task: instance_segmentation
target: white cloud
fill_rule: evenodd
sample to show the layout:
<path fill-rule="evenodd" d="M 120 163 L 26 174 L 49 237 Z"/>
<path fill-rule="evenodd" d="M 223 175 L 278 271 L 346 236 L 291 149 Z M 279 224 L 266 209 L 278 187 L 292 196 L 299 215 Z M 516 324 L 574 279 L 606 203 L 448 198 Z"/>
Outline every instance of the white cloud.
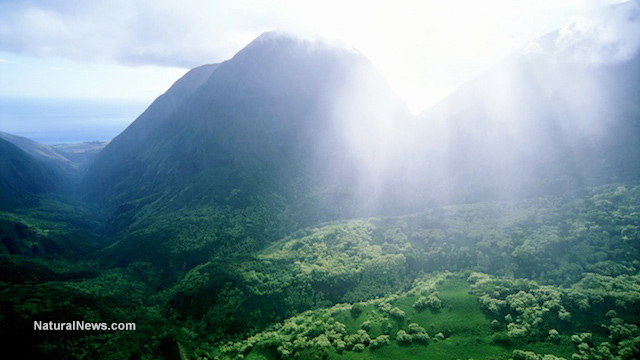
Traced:
<path fill-rule="evenodd" d="M 278 24 L 277 6 L 260 11 L 259 1 L 196 1 L 106 0 L 86 2 L 82 1 L 60 2 L 36 1 L 13 2 L 7 1 L 0 3 L 0 43 L 3 50 L 25 55 L 52 56 L 84 61 L 111 62 L 139 65 L 153 65 L 190 67 L 226 59 L 234 54 L 240 47 L 265 30 Z"/>
<path fill-rule="evenodd" d="M 640 1 L 631 1 L 626 3 L 603 9 L 599 12 L 590 14 L 588 16 L 574 17 L 567 26 L 560 30 L 556 43 L 556 57 L 560 60 L 591 65 L 611 64 L 621 62 L 633 58 L 640 49 Z"/>
<path fill-rule="evenodd" d="M 398 0 L 394 2 L 353 0 L 112 0 L 90 1 L 78 0 L 58 1 L 38 0 L 0 1 L 0 49 L 5 52 L 29 56 L 70 59 L 77 62 L 110 63 L 132 66 L 148 65 L 187 68 L 228 59 L 262 32 L 277 29 L 295 29 L 340 39 L 355 46 L 371 60 L 396 91 L 416 112 L 426 108 L 524 43 L 562 26 L 570 14 L 593 7 L 600 0 L 464 0 L 440 1 Z"/>

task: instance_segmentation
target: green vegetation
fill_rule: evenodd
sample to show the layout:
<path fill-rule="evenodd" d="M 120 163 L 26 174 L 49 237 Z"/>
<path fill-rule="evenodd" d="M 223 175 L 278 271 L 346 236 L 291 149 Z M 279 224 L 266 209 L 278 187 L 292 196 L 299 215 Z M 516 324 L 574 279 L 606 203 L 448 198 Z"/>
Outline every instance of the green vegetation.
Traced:
<path fill-rule="evenodd" d="M 228 359 L 260 357 L 264 358 L 373 359 L 395 358 L 410 359 L 449 359 L 453 358 L 547 360 L 566 358 L 581 359 L 632 359 L 638 355 L 638 327 L 618 317 L 616 310 L 609 310 L 610 324 L 603 327 L 595 321 L 587 321 L 593 309 L 576 310 L 576 315 L 586 320 L 572 323 L 558 318 L 557 314 L 575 306 L 576 296 L 594 296 L 579 285 L 569 289 L 552 286 L 539 285 L 533 281 L 500 279 L 484 274 L 443 274 L 419 279 L 409 291 L 356 304 L 339 304 L 332 307 L 302 313 L 241 341 L 229 342 L 219 347 L 200 347 L 196 352 L 200 357 Z M 437 292 L 442 298 L 442 311 L 416 309 L 410 305 L 416 299 Z M 640 277 L 623 280 L 621 293 L 606 295 L 618 300 L 626 298 L 640 283 Z M 492 298 L 499 293 L 505 294 L 504 308 L 500 314 L 495 314 L 484 298 Z M 505 312 L 509 323 L 498 328 L 492 326 L 491 316 L 501 317 Z M 393 306 L 404 312 L 406 318 L 392 318 L 387 310 Z M 608 339 L 596 347 L 594 340 L 608 335 Z M 562 327 L 562 331 L 546 330 L 551 326 Z M 625 312 L 639 308 L 636 301 Z M 362 310 L 355 316 L 352 310 L 355 305 Z M 505 329 L 518 327 L 522 331 L 508 331 L 505 336 Z M 637 314 L 630 314 L 629 318 L 637 318 Z M 592 329 L 595 336 L 585 331 Z M 624 310 L 625 306 L 618 306 L 618 310 Z"/>
<path fill-rule="evenodd" d="M 85 256 L 105 245 L 104 237 L 96 234 L 97 221 L 85 207 L 71 202 L 47 198 L 39 199 L 37 206 L 26 209 L 22 209 L 11 212 L 0 211 L 0 254 L 28 256 L 62 255 L 66 258 L 80 258 Z"/>
<path fill-rule="evenodd" d="M 443 207 L 408 216 L 364 219 L 328 223 L 293 231 L 276 217 L 284 213 L 272 209 L 285 204 L 267 200 L 249 207 L 198 207 L 190 210 L 164 211 L 154 202 L 138 204 L 139 210 L 115 243 L 105 247 L 108 235 L 96 236 L 98 226 L 88 210 L 61 200 L 41 202 L 38 207 L 0 214 L 3 253 L 0 257 L 0 317 L 2 324 L 0 336 L 29 350 L 33 358 L 138 358 L 143 359 L 212 358 L 281 359 L 287 358 L 382 359 L 391 358 L 474 359 L 630 359 L 637 357 L 640 298 L 639 254 L 640 188 L 618 185 L 592 189 L 578 197 L 549 197 L 513 202 L 491 202 Z M 33 320 L 59 321 L 137 322 L 136 332 L 33 332 Z"/>

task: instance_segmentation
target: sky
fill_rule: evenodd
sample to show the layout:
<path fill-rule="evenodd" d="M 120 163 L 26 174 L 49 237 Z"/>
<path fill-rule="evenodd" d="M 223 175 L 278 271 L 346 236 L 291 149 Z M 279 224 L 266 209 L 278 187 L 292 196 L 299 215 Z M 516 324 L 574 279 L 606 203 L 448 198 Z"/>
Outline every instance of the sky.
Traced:
<path fill-rule="evenodd" d="M 0 131 L 17 131 L 28 134 L 30 120 L 9 112 L 15 99 L 27 98 L 38 106 L 34 99 L 63 100 L 69 104 L 100 99 L 112 103 L 119 100 L 129 104 L 110 120 L 119 123 L 106 137 L 114 136 L 189 69 L 204 64 L 227 60 L 263 32 L 280 29 L 338 40 L 356 48 L 369 58 L 398 95 L 405 100 L 414 114 L 428 109 L 465 82 L 475 77 L 505 56 L 519 49 L 538 37 L 563 27 L 577 17 L 599 11 L 600 7 L 621 1 L 611 0 L 467 0 L 433 1 L 401 0 L 392 1 L 222 0 L 100 0 L 96 1 L 0 0 Z M 42 139 L 47 126 L 35 121 L 30 134 Z M 71 117 L 75 111 L 70 104 L 68 110 Z"/>

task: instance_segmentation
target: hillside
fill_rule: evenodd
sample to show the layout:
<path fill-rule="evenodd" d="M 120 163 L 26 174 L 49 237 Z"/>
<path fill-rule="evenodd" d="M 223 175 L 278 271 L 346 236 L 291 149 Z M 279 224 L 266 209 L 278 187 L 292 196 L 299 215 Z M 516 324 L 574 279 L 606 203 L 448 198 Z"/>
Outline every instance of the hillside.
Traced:
<path fill-rule="evenodd" d="M 1 138 L 15 145 L 36 159 L 61 172 L 69 172 L 73 171 L 73 166 L 70 160 L 66 158 L 51 147 L 31 140 L 23 137 L 10 134 L 4 132 L 0 132 L 0 138 Z"/>
<path fill-rule="evenodd" d="M 595 356 L 629 359 L 638 354 L 638 327 L 625 321 L 624 317 L 636 319 L 637 314 L 629 315 L 630 307 L 600 306 L 596 309 L 585 309 L 579 302 L 586 298 L 590 301 L 604 296 L 609 303 L 620 299 L 631 306 L 637 303 L 636 290 L 638 286 L 637 276 L 627 285 L 627 279 L 615 278 L 587 278 L 569 289 L 540 285 L 535 282 L 500 280 L 481 273 L 452 274 L 448 273 L 420 279 L 408 292 L 353 304 L 342 304 L 318 310 L 305 312 L 241 341 L 224 345 L 217 349 L 202 347 L 195 351 L 207 357 L 259 359 L 298 358 L 323 359 L 423 359 L 427 357 L 435 360 L 456 358 L 529 360 L 534 359 L 556 360 L 563 359 L 589 359 Z M 584 286 L 588 281 L 594 281 L 621 284 L 621 291 L 614 293 L 597 292 Z M 601 322 L 593 321 L 593 314 Z"/>
<path fill-rule="evenodd" d="M 61 176 L 43 163 L 26 153 L 10 142 L 0 138 L 0 153 L 2 156 L 0 159 L 0 209 L 5 210 L 24 205 L 33 203 L 38 195 L 49 192 L 53 192 L 59 189 L 63 186 L 63 181 Z"/>
<path fill-rule="evenodd" d="M 44 166 L 57 177 L 61 179 L 60 183 L 57 189 L 58 192 L 69 193 L 73 192 L 87 168 L 106 144 L 102 142 L 89 142 L 74 144 L 59 144 L 50 146 L 19 136 L 3 132 L 0 132 L 0 138 L 16 146 Z"/>

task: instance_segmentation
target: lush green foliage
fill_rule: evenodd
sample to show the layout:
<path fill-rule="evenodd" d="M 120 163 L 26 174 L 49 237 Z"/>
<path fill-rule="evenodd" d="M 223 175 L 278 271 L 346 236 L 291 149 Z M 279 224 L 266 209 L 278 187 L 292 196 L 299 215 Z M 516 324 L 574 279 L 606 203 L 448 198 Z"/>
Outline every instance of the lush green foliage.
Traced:
<path fill-rule="evenodd" d="M 270 328 L 240 341 L 226 343 L 218 347 L 200 346 L 195 354 L 202 358 L 234 359 L 239 358 L 318 358 L 381 359 L 385 358 L 420 359 L 427 355 L 433 359 L 447 359 L 454 358 L 534 360 L 585 359 L 632 359 L 638 355 L 638 327 L 618 317 L 619 312 L 612 309 L 601 315 L 607 320 L 603 324 L 599 323 L 600 316 L 590 316 L 596 309 L 575 310 L 574 316 L 581 316 L 584 320 L 575 322 L 560 318 L 557 314 L 576 307 L 577 298 L 595 296 L 590 290 L 578 285 L 569 289 L 538 284 L 534 281 L 497 278 L 482 273 L 446 274 L 418 279 L 410 291 L 355 304 L 339 304 L 332 307 L 302 313 Z M 605 295 L 616 300 L 626 299 L 640 283 L 640 278 L 634 277 L 625 279 L 610 279 L 620 287 L 619 293 Z M 441 309 L 417 309 L 411 305 L 414 301 L 437 293 L 441 296 Z M 631 318 L 637 320 L 637 303 L 629 304 L 631 308 L 625 308 L 619 301 L 617 308 Z M 407 313 L 401 318 L 393 317 L 389 310 L 394 308 Z M 497 315 L 493 305 L 498 301 L 504 308 Z M 500 326 L 493 326 L 492 317 L 498 317 Z M 595 346 L 597 339 L 602 339 L 601 344 Z M 361 310 L 353 313 L 354 306 Z"/>
<path fill-rule="evenodd" d="M 419 358 L 427 352 L 435 359 L 464 358 L 552 359 L 551 355 L 567 358 L 594 359 L 609 351 L 612 359 L 629 359 L 635 356 L 640 293 L 639 262 L 640 187 L 610 186 L 594 189 L 578 197 L 552 197 L 514 202 L 498 202 L 451 206 L 402 217 L 365 219 L 330 223 L 291 232 L 296 226 L 280 218 L 287 206 L 271 197 L 247 207 L 220 206 L 177 210 L 158 208 L 159 202 L 142 203 L 116 243 L 89 256 L 85 255 L 107 243 L 94 235 L 97 222 L 81 206 L 50 200 L 37 207 L 0 215 L 3 243 L 14 246 L 1 257 L 0 300 L 3 337 L 31 349 L 32 357 L 105 358 L 219 357 L 276 358 Z M 37 333 L 32 330 L 34 319 L 118 322 L 137 322 L 137 332 L 64 333 Z M 445 271 L 468 271 L 467 275 L 425 275 Z M 593 334 L 575 344 L 572 335 Z"/>

